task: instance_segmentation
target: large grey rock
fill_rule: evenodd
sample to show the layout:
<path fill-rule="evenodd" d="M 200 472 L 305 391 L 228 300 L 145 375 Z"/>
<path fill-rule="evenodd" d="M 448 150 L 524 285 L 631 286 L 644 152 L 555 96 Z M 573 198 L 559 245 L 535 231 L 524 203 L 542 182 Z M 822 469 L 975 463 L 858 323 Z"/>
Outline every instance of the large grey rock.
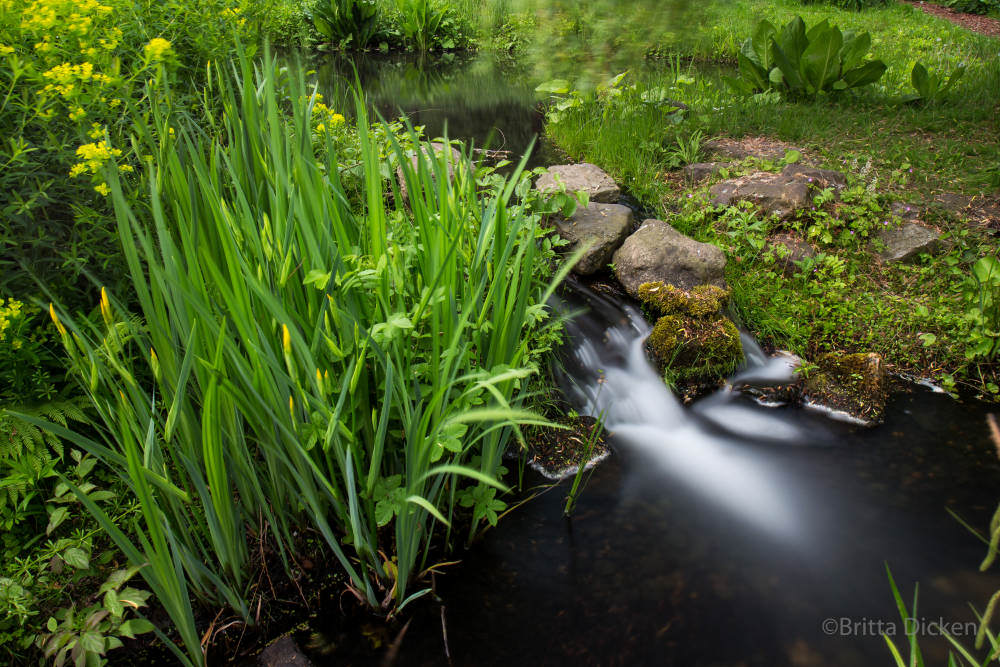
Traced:
<path fill-rule="evenodd" d="M 449 180 L 454 179 L 455 166 L 460 163 L 462 156 L 460 151 L 453 147 L 440 142 L 431 142 L 430 147 L 435 158 L 439 157 L 443 155 L 447 156 L 449 149 L 451 154 L 446 161 L 446 169 Z M 409 195 L 402 167 L 398 167 L 396 172 L 398 181 L 400 186 L 400 192 L 404 201 L 409 201 Z M 409 158 L 413 169 L 417 171 L 419 160 L 417 151 L 413 151 Z M 427 145 L 422 145 L 419 151 L 423 154 L 425 162 L 431 158 L 431 154 L 427 149 Z M 434 165 L 428 164 L 428 169 L 434 174 Z"/>
<path fill-rule="evenodd" d="M 775 235 L 769 239 L 769 245 L 776 258 L 778 267 L 787 278 L 793 275 L 799 270 L 796 263 L 816 256 L 816 252 L 809 243 L 790 233 L 782 233 Z"/>
<path fill-rule="evenodd" d="M 547 173 L 540 176 L 535 185 L 536 189 L 542 192 L 557 192 L 560 184 L 565 187 L 567 192 L 586 192 L 591 202 L 608 203 L 614 203 L 618 201 L 620 194 L 620 189 L 611 177 L 597 166 L 587 163 L 556 165 L 548 168 Z"/>
<path fill-rule="evenodd" d="M 584 244 L 591 244 L 572 270 L 579 275 L 589 275 L 597 272 L 606 266 L 611 260 L 614 252 L 622 245 L 632 228 L 633 216 L 631 209 L 623 205 L 599 203 L 591 203 L 586 207 L 578 207 L 575 213 L 570 218 L 557 220 L 555 224 L 558 235 L 570 242 L 568 249 L 572 251 Z"/>
<path fill-rule="evenodd" d="M 937 231 L 915 222 L 907 222 L 897 228 L 883 230 L 877 236 L 887 248 L 879 255 L 885 262 L 904 262 L 915 259 L 922 253 L 935 253 L 941 248 L 940 236 Z"/>
<path fill-rule="evenodd" d="M 821 189 L 832 188 L 837 192 L 846 185 L 846 178 L 839 172 L 809 167 L 797 164 L 790 164 L 785 167 L 781 173 L 755 172 L 749 175 L 720 182 L 708 190 L 713 197 L 712 204 L 718 206 L 730 206 L 742 201 L 749 201 L 766 214 L 772 214 L 782 218 L 788 218 L 796 211 L 810 206 L 815 193 Z"/>
<path fill-rule="evenodd" d="M 666 222 L 648 218 L 622 245 L 614 254 L 613 259 L 616 276 L 628 293 L 638 298 L 638 287 L 644 283 L 660 281 L 684 290 L 689 290 L 698 285 L 710 284 L 725 287 L 724 272 L 726 261 L 724 253 L 714 245 L 699 242 L 683 235 Z"/>
<path fill-rule="evenodd" d="M 733 163 L 727 162 L 699 162 L 685 165 L 683 169 L 683 173 L 686 180 L 691 184 L 697 184 L 713 176 L 723 169 L 731 167 Z"/>

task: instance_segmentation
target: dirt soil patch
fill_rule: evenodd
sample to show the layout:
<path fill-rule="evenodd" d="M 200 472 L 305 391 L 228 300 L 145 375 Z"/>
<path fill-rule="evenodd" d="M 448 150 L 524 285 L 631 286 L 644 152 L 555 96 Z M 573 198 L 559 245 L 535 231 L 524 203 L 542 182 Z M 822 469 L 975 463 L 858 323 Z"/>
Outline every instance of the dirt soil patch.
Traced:
<path fill-rule="evenodd" d="M 958 12 L 953 9 L 930 3 L 903 0 L 908 4 L 928 14 L 944 19 L 971 31 L 988 36 L 1000 38 L 1000 20 L 985 16 Z"/>

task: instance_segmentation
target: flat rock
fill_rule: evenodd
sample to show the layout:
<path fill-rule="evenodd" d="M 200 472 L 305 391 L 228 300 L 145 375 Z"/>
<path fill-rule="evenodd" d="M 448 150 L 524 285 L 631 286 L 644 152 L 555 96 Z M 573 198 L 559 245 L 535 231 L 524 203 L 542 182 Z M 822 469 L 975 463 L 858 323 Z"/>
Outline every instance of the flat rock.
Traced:
<path fill-rule="evenodd" d="M 696 241 L 682 234 L 664 221 L 653 219 L 646 219 L 638 230 L 629 236 L 613 256 L 614 270 L 619 281 L 628 293 L 634 297 L 638 297 L 639 286 L 645 283 L 659 281 L 688 291 L 696 286 L 707 284 L 725 287 L 724 272 L 726 264 L 725 254 L 716 246 Z"/>
<path fill-rule="evenodd" d="M 590 275 L 599 271 L 609 264 L 615 251 L 622 245 L 632 228 L 633 214 L 629 207 L 617 204 L 591 203 L 586 207 L 578 207 L 576 211 L 570 218 L 557 220 L 555 224 L 558 235 L 570 242 L 567 250 L 572 251 L 585 244 L 591 244 L 572 270 L 579 275 Z"/>
<path fill-rule="evenodd" d="M 258 667 L 312 667 L 312 663 L 300 650 L 291 637 L 284 636 L 264 649 L 258 658 Z"/>
<path fill-rule="evenodd" d="M 776 256 L 776 262 L 778 267 L 786 277 L 792 277 L 798 270 L 796 263 L 816 256 L 816 252 L 809 243 L 793 234 L 787 233 L 782 233 L 772 236 L 769 240 L 769 246 Z"/>
<path fill-rule="evenodd" d="M 764 172 L 756 172 L 740 178 L 726 180 L 716 184 L 710 188 L 709 193 L 713 198 L 711 203 L 716 206 L 728 207 L 747 200 L 767 215 L 775 215 L 782 219 L 790 217 L 795 211 L 809 207 L 812 202 L 812 188 L 810 184 L 789 179 L 781 175 Z"/>
<path fill-rule="evenodd" d="M 890 214 L 905 221 L 913 221 L 919 219 L 921 214 L 920 210 L 917 206 L 900 202 L 894 202 L 890 207 Z"/>
<path fill-rule="evenodd" d="M 827 408 L 868 426 L 874 426 L 882 421 L 888 394 L 888 377 L 882 357 L 874 353 L 857 353 L 853 354 L 829 353 L 816 360 L 819 370 L 811 372 L 806 380 L 803 392 L 805 400 L 815 406 Z"/>
<path fill-rule="evenodd" d="M 813 195 L 819 190 L 829 188 L 839 191 L 846 185 L 846 178 L 839 172 L 793 164 L 789 164 L 778 174 L 760 171 L 738 178 L 725 180 L 711 187 L 709 193 L 713 196 L 712 204 L 718 206 L 730 206 L 742 201 L 748 201 L 767 215 L 774 215 L 783 219 L 790 217 L 795 211 L 812 206 Z"/>
<path fill-rule="evenodd" d="M 785 158 L 788 151 L 795 150 L 802 154 L 802 150 L 784 142 L 763 137 L 745 137 L 740 139 L 721 138 L 707 141 L 702 144 L 702 148 L 707 154 L 714 155 L 734 160 L 741 160 L 752 157 L 764 160 L 779 161 Z"/>
<path fill-rule="evenodd" d="M 732 162 L 700 162 L 698 163 L 691 163 L 684 166 L 683 173 L 686 181 L 691 184 L 697 184 L 715 175 L 721 170 L 732 166 Z"/>
<path fill-rule="evenodd" d="M 435 158 L 446 154 L 450 148 L 451 154 L 450 159 L 447 160 L 446 169 L 449 180 L 454 179 L 455 165 L 459 164 L 462 158 L 461 152 L 457 149 L 453 147 L 440 142 L 431 142 L 429 145 Z M 409 201 L 408 190 L 404 177 L 403 169 L 399 166 L 396 171 L 397 177 L 400 187 L 400 193 L 404 201 Z M 410 160 L 413 169 L 417 171 L 419 160 L 417 151 L 413 151 Z M 427 144 L 422 144 L 420 150 L 423 154 L 425 160 L 428 160 L 431 156 L 427 149 Z M 428 163 L 428 167 L 433 174 L 433 166 Z"/>
<path fill-rule="evenodd" d="M 905 222 L 898 228 L 881 230 L 878 235 L 879 240 L 886 245 L 886 249 L 879 254 L 882 260 L 888 262 L 904 262 L 914 260 L 922 253 L 936 253 L 941 247 L 940 235 L 936 230 L 914 222 Z"/>
<path fill-rule="evenodd" d="M 790 182 L 802 182 L 807 183 L 819 189 L 832 188 L 837 191 L 843 189 L 847 184 L 846 178 L 843 173 L 832 170 L 822 169 L 799 164 L 788 164 L 783 169 L 780 175 Z"/>
<path fill-rule="evenodd" d="M 595 165 L 586 163 L 558 165 L 549 167 L 547 173 L 540 176 L 535 185 L 536 189 L 542 192 L 557 192 L 560 184 L 565 187 L 567 192 L 586 192 L 591 202 L 606 203 L 616 203 L 620 196 L 620 188 L 608 174 Z"/>

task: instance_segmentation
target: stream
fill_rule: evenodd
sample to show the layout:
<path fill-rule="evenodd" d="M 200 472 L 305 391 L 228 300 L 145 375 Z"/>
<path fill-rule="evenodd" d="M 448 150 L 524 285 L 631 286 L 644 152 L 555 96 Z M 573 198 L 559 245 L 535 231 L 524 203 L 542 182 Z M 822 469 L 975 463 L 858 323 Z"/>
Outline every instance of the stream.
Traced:
<path fill-rule="evenodd" d="M 685 407 L 646 360 L 642 344 L 650 327 L 638 310 L 573 283 L 562 292 L 562 306 L 574 312 L 557 375 L 562 390 L 579 413 L 604 417 L 614 454 L 595 468 L 570 520 L 562 517 L 567 485 L 551 488 L 505 517 L 435 582 L 439 600 L 414 615 L 393 665 L 489 665 L 892 665 L 882 634 L 889 634 L 905 653 L 906 636 L 886 576 L 887 563 L 908 605 L 919 581 L 919 611 L 913 624 L 928 664 L 945 664 L 948 648 L 935 624 L 942 622 L 969 646 L 977 629 L 969 602 L 981 609 L 1000 584 L 1000 576 L 977 572 L 986 549 L 950 512 L 979 528 L 987 524 L 996 502 L 1000 468 L 985 422 L 991 405 L 957 401 L 919 385 L 911 384 L 891 397 L 883 425 L 868 430 L 798 406 L 764 407 L 738 391 L 722 389 Z M 359 66 L 359 76 L 382 114 L 393 115 L 393 99 L 433 136 L 444 132 L 495 148 L 523 150 L 541 130 L 541 117 L 526 79 L 477 63 L 414 73 L 410 62 Z M 298 639 L 317 664 L 357 664 L 339 654 L 336 618 L 317 618 Z M 782 359 L 770 359 L 745 335 L 746 363 L 733 381 L 753 384 L 779 381 L 791 371 Z M 546 480 L 529 470 L 526 486 L 541 488 Z M 551 156 L 544 144 L 534 161 L 543 165 Z"/>

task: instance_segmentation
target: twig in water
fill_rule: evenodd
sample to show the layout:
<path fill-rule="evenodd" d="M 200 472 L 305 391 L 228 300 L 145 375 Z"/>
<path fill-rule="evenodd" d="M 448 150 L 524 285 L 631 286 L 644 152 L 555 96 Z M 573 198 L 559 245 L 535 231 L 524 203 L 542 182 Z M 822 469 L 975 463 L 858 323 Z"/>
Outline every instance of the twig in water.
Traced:
<path fill-rule="evenodd" d="M 987 415 L 987 420 L 990 430 L 991 438 L 997 451 L 998 458 L 1000 458 L 1000 426 L 997 421 L 996 417 L 992 412 Z"/>
<path fill-rule="evenodd" d="M 449 666 L 452 665 L 452 660 L 448 643 L 446 623 L 445 610 L 445 606 L 441 605 L 441 616 L 442 634 L 444 645 L 445 653 Z"/>

